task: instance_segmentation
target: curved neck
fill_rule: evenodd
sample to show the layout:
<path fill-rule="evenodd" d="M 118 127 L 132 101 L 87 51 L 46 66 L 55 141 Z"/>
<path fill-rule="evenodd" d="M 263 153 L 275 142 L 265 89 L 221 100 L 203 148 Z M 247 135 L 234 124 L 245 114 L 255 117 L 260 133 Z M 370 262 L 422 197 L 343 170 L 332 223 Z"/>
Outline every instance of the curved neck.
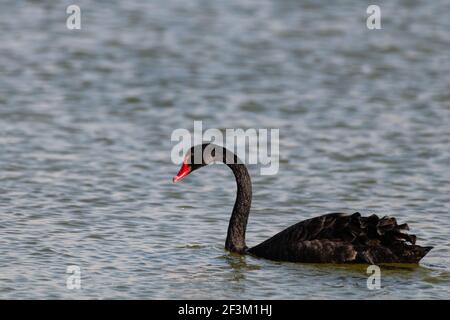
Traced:
<path fill-rule="evenodd" d="M 252 188 L 249 174 L 245 165 L 240 163 L 236 164 L 226 164 L 233 172 L 236 179 L 237 187 L 237 195 L 232 214 L 229 223 L 225 247 L 228 250 L 232 252 L 243 253 L 246 251 L 245 236 L 246 228 L 251 205 L 252 193 Z"/>

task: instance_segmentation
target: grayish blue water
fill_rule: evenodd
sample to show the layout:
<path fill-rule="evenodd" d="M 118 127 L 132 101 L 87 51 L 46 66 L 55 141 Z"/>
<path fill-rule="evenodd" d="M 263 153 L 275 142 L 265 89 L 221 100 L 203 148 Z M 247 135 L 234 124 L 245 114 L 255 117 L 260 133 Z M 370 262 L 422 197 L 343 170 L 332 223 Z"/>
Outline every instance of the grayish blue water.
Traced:
<path fill-rule="evenodd" d="M 450 25 L 448 1 L 378 1 L 382 11 L 382 30 L 369 31 L 366 27 L 366 1 L 308 1 L 303 4 L 290 0 L 231 1 L 75 1 L 82 9 L 82 31 L 65 29 L 67 1 L 2 1 L 0 6 L 0 298 L 82 298 L 185 298 L 382 299 L 450 298 L 450 201 Z M 234 256 L 223 250 L 227 225 L 236 192 L 232 174 L 225 166 L 206 167 L 176 186 L 170 180 L 179 168 L 170 162 L 171 132 L 177 128 L 192 128 L 194 120 L 203 120 L 205 128 L 280 128 L 280 170 L 276 176 L 262 176 L 252 167 L 254 197 L 247 235 L 247 245 L 254 245 L 297 221 L 329 212 L 342 211 L 396 215 L 399 221 L 408 223 L 420 244 L 436 246 L 418 267 L 382 268 L 381 290 L 368 291 L 364 266 L 311 265 L 273 262 L 248 256 Z M 82 290 L 68 290 L 66 286 L 68 264 L 81 267 Z"/>

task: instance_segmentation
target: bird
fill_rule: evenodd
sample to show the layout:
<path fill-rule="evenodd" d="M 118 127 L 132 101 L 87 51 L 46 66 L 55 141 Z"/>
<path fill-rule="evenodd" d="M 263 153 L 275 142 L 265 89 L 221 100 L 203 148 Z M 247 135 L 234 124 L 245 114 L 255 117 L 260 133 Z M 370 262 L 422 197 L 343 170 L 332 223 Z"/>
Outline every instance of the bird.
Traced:
<path fill-rule="evenodd" d="M 375 214 L 366 217 L 357 212 L 352 214 L 342 213 L 330 213 L 298 222 L 259 244 L 249 249 L 246 245 L 246 229 L 252 201 L 252 185 L 249 173 L 244 163 L 231 151 L 221 146 L 211 143 L 203 143 L 191 147 L 186 154 L 178 174 L 173 178 L 173 182 L 177 183 L 193 172 L 212 163 L 223 162 L 230 168 L 235 177 L 237 185 L 237 195 L 229 222 L 225 244 L 225 249 L 233 253 L 250 255 L 271 260 L 305 263 L 337 263 L 383 264 L 390 263 L 417 264 L 433 247 L 416 245 L 416 236 L 408 234 L 409 228 L 406 223 L 398 224 L 396 218 L 388 216 L 379 217 Z"/>

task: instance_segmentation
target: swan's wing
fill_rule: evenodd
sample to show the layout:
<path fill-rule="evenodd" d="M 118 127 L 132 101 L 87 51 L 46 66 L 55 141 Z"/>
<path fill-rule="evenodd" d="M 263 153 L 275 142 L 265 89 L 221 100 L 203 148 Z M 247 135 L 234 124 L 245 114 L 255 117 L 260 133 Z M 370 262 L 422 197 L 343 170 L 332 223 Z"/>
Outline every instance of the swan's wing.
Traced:
<path fill-rule="evenodd" d="M 414 245 L 417 238 L 404 232 L 409 229 L 406 224 L 398 225 L 395 218 L 386 217 L 380 218 L 375 215 L 363 218 L 358 212 L 351 215 L 339 213 L 328 214 L 300 222 L 282 231 L 271 238 L 253 248 L 249 249 L 249 253 L 274 260 L 313 262 L 364 262 L 368 263 L 385 262 L 418 262 L 431 248 L 424 248 Z"/>
<path fill-rule="evenodd" d="M 355 261 L 358 253 L 354 246 L 348 243 L 327 240 L 327 239 L 321 240 L 309 240 L 292 243 L 285 243 L 281 246 L 273 245 L 279 242 L 265 242 L 248 250 L 249 252 L 254 255 L 272 260 L 281 261 L 303 262 L 316 263 L 336 263 L 351 262 Z"/>

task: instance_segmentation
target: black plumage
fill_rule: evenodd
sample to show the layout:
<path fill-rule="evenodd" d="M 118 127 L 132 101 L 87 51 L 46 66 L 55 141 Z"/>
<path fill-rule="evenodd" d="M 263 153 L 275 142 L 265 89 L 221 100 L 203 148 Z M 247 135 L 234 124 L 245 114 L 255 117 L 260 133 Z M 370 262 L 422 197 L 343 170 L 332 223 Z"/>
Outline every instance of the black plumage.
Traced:
<path fill-rule="evenodd" d="M 282 231 L 258 245 L 248 249 L 245 242 L 246 228 L 251 205 L 252 193 L 251 180 L 246 167 L 235 154 L 222 147 L 210 144 L 203 144 L 192 148 L 185 158 L 186 172 L 174 178 L 175 182 L 180 180 L 190 173 L 217 160 L 222 161 L 233 171 L 237 184 L 237 196 L 229 223 L 225 248 L 230 251 L 243 254 L 249 254 L 268 259 L 282 261 L 317 263 L 367 263 L 371 264 L 390 263 L 418 263 L 433 247 L 423 247 L 416 245 L 416 236 L 406 233 L 409 229 L 407 224 L 398 224 L 395 218 L 386 216 L 380 218 L 374 214 L 363 218 L 359 212 L 350 215 L 342 213 L 331 213 L 302 221 Z M 194 164 L 190 164 L 196 153 L 196 148 L 200 148 L 202 159 Z"/>
<path fill-rule="evenodd" d="M 398 225 L 395 218 L 387 217 L 380 218 L 374 214 L 368 217 L 363 217 L 357 212 L 351 215 L 340 213 L 332 213 L 306 220 L 298 223 L 284 230 L 260 244 L 248 250 L 250 254 L 274 260 L 318 263 L 322 262 L 333 263 L 368 263 L 372 264 L 387 263 L 417 263 L 430 251 L 432 247 L 422 247 L 415 244 L 416 236 L 405 233 L 408 228 L 407 224 Z"/>

